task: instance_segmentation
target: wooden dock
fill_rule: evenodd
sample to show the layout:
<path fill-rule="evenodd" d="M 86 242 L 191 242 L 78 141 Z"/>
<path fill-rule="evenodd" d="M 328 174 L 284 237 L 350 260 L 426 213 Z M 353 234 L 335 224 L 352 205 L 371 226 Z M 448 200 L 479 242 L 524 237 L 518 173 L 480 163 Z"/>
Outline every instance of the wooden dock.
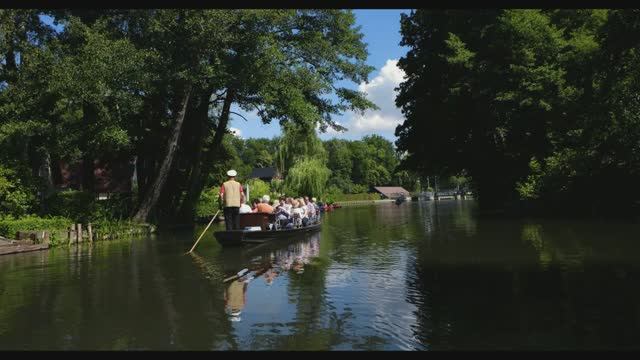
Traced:
<path fill-rule="evenodd" d="M 335 204 L 340 206 L 342 207 L 366 205 L 385 203 L 391 203 L 395 201 L 392 199 L 382 199 L 380 200 L 363 200 L 341 201 L 336 201 Z"/>
<path fill-rule="evenodd" d="M 4 238 L 0 238 L 0 255 L 5 255 L 42 250 L 50 248 L 50 237 L 48 232 L 44 231 L 37 231 L 23 232 L 19 231 L 16 235 L 17 240 L 13 240 Z"/>
<path fill-rule="evenodd" d="M 33 244 L 16 243 L 12 244 L 0 245 L 0 255 L 4 255 L 11 254 L 26 252 L 42 250 L 49 248 L 49 244 Z"/>

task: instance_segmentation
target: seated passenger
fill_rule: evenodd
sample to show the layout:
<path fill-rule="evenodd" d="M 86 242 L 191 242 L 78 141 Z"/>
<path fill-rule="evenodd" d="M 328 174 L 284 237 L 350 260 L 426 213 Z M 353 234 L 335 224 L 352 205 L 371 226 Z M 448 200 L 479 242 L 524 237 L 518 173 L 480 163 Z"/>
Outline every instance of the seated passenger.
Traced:
<path fill-rule="evenodd" d="M 286 198 L 286 200 L 283 206 L 287 212 L 291 213 L 291 212 L 293 208 L 292 198 L 288 197 L 290 198 Z"/>
<path fill-rule="evenodd" d="M 308 217 L 312 220 L 315 219 L 316 213 L 316 208 L 314 204 L 311 201 L 307 201 L 307 213 Z"/>
<path fill-rule="evenodd" d="M 240 214 L 251 213 L 252 211 L 252 209 L 248 204 L 244 203 L 240 206 L 239 211 Z"/>
<path fill-rule="evenodd" d="M 253 212 L 262 213 L 269 213 L 267 214 L 273 213 L 273 207 L 268 203 L 269 199 L 268 195 L 264 195 L 260 203 L 257 204 L 255 210 L 253 210 Z"/>
<path fill-rule="evenodd" d="M 280 228 L 287 228 L 290 223 L 292 227 L 293 226 L 292 222 L 291 215 L 285 208 L 283 205 L 278 202 L 276 206 L 276 203 L 277 199 L 275 202 L 274 200 L 274 206 L 275 205 L 273 213 L 275 214 L 276 221 L 278 222 Z"/>
<path fill-rule="evenodd" d="M 256 212 L 257 208 L 257 206 L 260 202 L 260 200 L 256 198 L 252 202 L 252 212 Z"/>
<path fill-rule="evenodd" d="M 306 205 L 303 198 L 300 198 L 294 201 L 294 209 L 293 211 L 295 215 L 301 219 L 302 226 L 307 226 L 309 220 L 308 217 Z"/>
<path fill-rule="evenodd" d="M 317 201 L 315 197 L 312 197 L 311 202 L 314 206 L 316 210 L 316 213 L 319 213 L 320 209 L 320 205 Z"/>
<path fill-rule="evenodd" d="M 302 208 L 304 213 L 304 217 L 308 217 L 308 210 L 306 202 L 303 197 L 300 197 L 298 200 L 300 205 Z"/>
<path fill-rule="evenodd" d="M 292 200 L 292 206 L 291 215 L 294 220 L 298 219 L 302 219 L 303 215 L 303 211 L 300 207 L 298 200 Z"/>
<path fill-rule="evenodd" d="M 273 213 L 276 214 L 276 218 L 280 219 L 280 217 L 285 217 L 283 218 L 287 219 L 291 217 L 291 213 L 281 204 L 279 204 L 279 205 L 275 207 Z"/>

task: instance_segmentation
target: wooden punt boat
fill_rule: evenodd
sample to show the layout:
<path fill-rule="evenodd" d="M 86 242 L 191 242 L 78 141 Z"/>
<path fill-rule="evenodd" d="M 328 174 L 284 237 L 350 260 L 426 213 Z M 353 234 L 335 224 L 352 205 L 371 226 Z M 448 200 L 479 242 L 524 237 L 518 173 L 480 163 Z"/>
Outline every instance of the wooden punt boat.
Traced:
<path fill-rule="evenodd" d="M 303 227 L 290 229 L 269 230 L 269 223 L 273 223 L 274 219 L 272 214 L 253 213 L 248 214 L 240 214 L 240 227 L 244 230 L 218 231 L 214 233 L 217 241 L 224 246 L 238 246 L 248 244 L 257 244 L 280 239 L 288 239 L 320 231 L 322 223 L 320 222 Z M 260 230 L 245 230 L 245 228 L 252 228 L 260 227 Z"/>

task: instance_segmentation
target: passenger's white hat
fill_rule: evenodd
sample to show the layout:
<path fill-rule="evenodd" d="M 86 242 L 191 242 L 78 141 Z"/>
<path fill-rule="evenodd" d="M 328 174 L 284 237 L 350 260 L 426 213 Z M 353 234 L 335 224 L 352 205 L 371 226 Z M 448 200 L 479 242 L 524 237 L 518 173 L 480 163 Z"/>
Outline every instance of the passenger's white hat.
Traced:
<path fill-rule="evenodd" d="M 227 173 L 228 176 L 233 177 L 237 176 L 237 172 L 234 170 L 229 170 Z"/>
<path fill-rule="evenodd" d="M 270 196 L 268 195 L 263 195 L 262 199 L 266 201 L 270 201 Z"/>

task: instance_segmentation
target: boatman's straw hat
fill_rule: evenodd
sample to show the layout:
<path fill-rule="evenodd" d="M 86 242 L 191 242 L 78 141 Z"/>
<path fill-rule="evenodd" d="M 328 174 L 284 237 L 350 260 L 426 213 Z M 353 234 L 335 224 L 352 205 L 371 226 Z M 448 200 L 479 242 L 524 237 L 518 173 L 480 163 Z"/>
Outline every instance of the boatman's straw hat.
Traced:
<path fill-rule="evenodd" d="M 227 174 L 229 177 L 233 177 L 237 176 L 237 172 L 234 170 L 229 170 L 227 173 Z"/>

